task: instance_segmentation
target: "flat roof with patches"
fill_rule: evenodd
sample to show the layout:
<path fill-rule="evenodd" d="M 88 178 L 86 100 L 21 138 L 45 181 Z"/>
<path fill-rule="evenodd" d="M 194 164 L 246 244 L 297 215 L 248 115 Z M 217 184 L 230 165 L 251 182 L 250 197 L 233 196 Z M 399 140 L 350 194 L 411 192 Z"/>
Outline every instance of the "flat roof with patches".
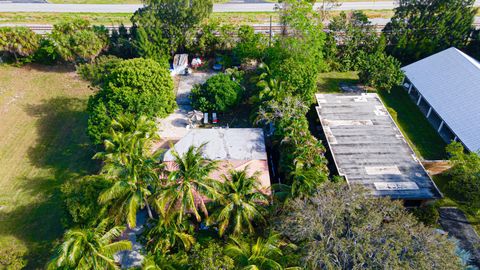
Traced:
<path fill-rule="evenodd" d="M 418 200 L 425 200 L 441 198 L 441 194 L 419 161 L 385 108 L 377 94 L 370 93 L 366 94 L 317 94 L 316 97 L 319 105 L 317 111 L 331 152 L 340 175 L 344 176 L 349 184 L 360 184 L 371 190 L 372 194 L 376 196 L 388 196 L 395 199 Z"/>

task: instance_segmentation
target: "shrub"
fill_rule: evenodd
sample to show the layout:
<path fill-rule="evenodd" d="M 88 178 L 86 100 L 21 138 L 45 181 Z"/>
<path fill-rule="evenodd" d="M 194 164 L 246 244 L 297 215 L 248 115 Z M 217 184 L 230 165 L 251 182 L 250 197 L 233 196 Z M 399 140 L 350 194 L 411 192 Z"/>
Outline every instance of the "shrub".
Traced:
<path fill-rule="evenodd" d="M 360 81 L 368 86 L 376 88 L 380 90 L 390 90 L 394 86 L 398 85 L 402 83 L 404 77 L 404 73 L 400 69 L 401 64 L 398 60 L 391 56 L 387 56 L 384 52 L 377 52 L 372 54 L 362 54 L 361 59 L 359 62 L 359 74 L 358 74 Z"/>
<path fill-rule="evenodd" d="M 420 221 L 426 225 L 436 225 L 438 221 L 439 217 L 439 213 L 434 205 L 427 205 L 425 206 L 416 208 L 412 210 L 413 215 Z"/>
<path fill-rule="evenodd" d="M 105 34 L 106 29 L 99 27 L 91 27 L 88 21 L 79 19 L 76 20 L 55 24 L 50 36 L 56 45 L 56 48 L 59 54 L 65 61 L 74 62 L 78 61 L 81 62 L 87 62 L 92 60 L 100 54 L 102 50 L 106 48 L 107 44 L 106 33 Z"/>
<path fill-rule="evenodd" d="M 108 53 L 124 59 L 130 59 L 136 56 L 135 55 L 133 40 L 133 36 L 123 24 L 117 30 L 113 29 L 112 33 L 109 39 L 109 46 Z"/>
<path fill-rule="evenodd" d="M 450 183 L 449 183 L 453 190 L 460 195 L 473 210 L 480 209 L 480 155 L 474 152 L 466 153 L 462 144 L 458 142 L 453 142 L 447 147 L 447 151 L 451 156 L 450 161 L 453 166 L 449 173 L 452 178 Z"/>
<path fill-rule="evenodd" d="M 254 27 L 246 25 L 242 25 L 238 30 L 238 38 L 239 40 L 236 46 L 233 50 L 235 56 L 242 60 L 247 59 L 260 59 L 263 55 L 266 48 L 267 43 L 264 38 L 262 34 L 256 33 L 254 31 Z"/>
<path fill-rule="evenodd" d="M 121 114 L 128 113 L 139 116 L 144 115 L 150 118 L 157 117 L 164 117 L 173 111 L 176 106 L 175 95 L 173 89 L 173 82 L 169 71 L 153 60 L 140 58 L 121 61 L 111 72 L 106 78 L 102 86 L 101 90 L 89 99 L 88 106 L 89 119 L 88 122 L 88 133 L 94 143 L 98 144 L 102 143 L 103 138 L 103 134 L 109 130 L 111 119 L 116 117 Z"/>
<path fill-rule="evenodd" d="M 31 60 L 31 58 L 38 48 L 40 44 L 40 40 L 39 36 L 30 29 L 26 27 L 2 27 L 0 30 L 0 50 L 13 56 L 16 63 L 20 61 L 27 62 Z"/>
<path fill-rule="evenodd" d="M 155 30 L 156 29 L 145 30 L 142 26 L 134 29 L 134 35 L 135 39 L 133 44 L 136 54 L 140 57 L 154 60 L 163 66 L 169 69 L 169 61 L 170 57 L 168 48 L 167 39 L 163 38 L 162 33 L 159 29 Z"/>
<path fill-rule="evenodd" d="M 99 85 L 103 83 L 108 77 L 111 73 L 113 69 L 115 69 L 120 62 L 122 62 L 122 59 L 115 56 L 101 56 L 95 59 L 93 62 L 89 63 L 82 64 L 77 67 L 77 71 L 80 76 L 84 79 L 90 81 L 94 85 Z"/>
<path fill-rule="evenodd" d="M 36 52 L 34 56 L 34 60 L 39 63 L 48 65 L 52 65 L 60 59 L 60 56 L 57 51 L 54 43 L 51 39 L 47 38 L 42 38 L 40 42 L 40 46 L 38 50 Z"/>
<path fill-rule="evenodd" d="M 20 248 L 20 244 L 16 244 L 18 245 L 12 245 L 9 247 L 2 246 L 0 250 L 0 269 L 17 270 L 24 269 L 27 263 L 27 262 L 24 258 L 27 252 L 26 248 Z"/>
<path fill-rule="evenodd" d="M 239 83 L 232 80 L 231 76 L 224 74 L 218 74 L 208 79 L 204 85 L 196 85 L 192 90 L 191 96 L 193 108 L 203 111 L 214 111 L 225 112 L 238 104 L 243 90 Z"/>

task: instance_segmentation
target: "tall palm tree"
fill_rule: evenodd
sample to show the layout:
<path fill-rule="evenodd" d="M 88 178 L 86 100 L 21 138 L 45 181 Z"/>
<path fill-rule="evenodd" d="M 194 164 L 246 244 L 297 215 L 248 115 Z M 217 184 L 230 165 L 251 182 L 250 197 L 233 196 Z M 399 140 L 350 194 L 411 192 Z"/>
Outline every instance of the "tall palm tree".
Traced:
<path fill-rule="evenodd" d="M 285 267 L 281 262 L 284 256 L 281 247 L 286 245 L 277 234 L 272 234 L 267 239 L 257 238 L 256 242 L 252 244 L 241 240 L 241 239 L 233 237 L 231 238 L 231 243 L 226 246 L 225 251 L 226 255 L 232 258 L 235 262 L 237 269 L 250 270 L 285 270 L 301 269 L 297 267 Z"/>
<path fill-rule="evenodd" d="M 124 228 L 118 226 L 108 229 L 108 220 L 103 220 L 96 228 L 78 229 L 73 229 L 66 232 L 64 236 L 64 242 L 58 247 L 56 257 L 48 264 L 48 269 L 57 269 L 61 268 L 72 269 L 119 269 L 114 261 L 113 256 L 117 252 L 131 249 L 131 242 L 125 240 L 114 242 L 121 234 Z"/>
<path fill-rule="evenodd" d="M 101 174 L 108 178 L 112 179 L 112 185 L 101 193 L 98 200 L 100 204 L 112 204 L 111 208 L 114 212 L 117 221 L 126 220 L 129 227 L 132 228 L 136 226 L 136 214 L 138 209 L 146 207 L 150 218 L 154 218 L 147 199 L 152 195 L 150 189 L 156 185 L 159 179 L 157 169 L 159 168 L 158 161 L 158 154 L 152 154 L 150 148 L 152 141 L 158 138 L 155 122 L 150 120 L 143 116 L 137 119 L 132 116 L 126 116 L 124 115 L 113 121 L 111 131 L 108 137 L 104 142 L 105 148 L 105 152 L 98 153 L 93 157 L 104 161 L 104 165 Z"/>
<path fill-rule="evenodd" d="M 261 206 L 268 204 L 268 200 L 266 196 L 260 192 L 260 185 L 258 181 L 258 173 L 248 177 L 247 168 L 241 171 L 230 170 L 229 176 L 223 176 L 223 182 L 220 189 L 221 197 L 215 202 L 219 205 L 216 210 L 209 218 L 207 224 L 218 223 L 219 235 L 222 236 L 228 229 L 237 235 L 245 231 L 252 233 L 254 232 L 253 221 L 258 221 L 265 223 L 264 215 L 266 210 Z"/>
<path fill-rule="evenodd" d="M 172 154 L 174 158 L 176 169 L 169 173 L 166 183 L 159 193 L 155 201 L 157 208 L 163 217 L 169 217 L 177 213 L 176 217 L 177 223 L 181 223 L 185 215 L 190 213 L 194 215 L 197 221 L 201 220 L 199 209 L 205 216 L 209 216 L 206 206 L 206 198 L 214 199 L 217 196 L 218 182 L 209 178 L 209 174 L 217 168 L 217 163 L 203 157 L 202 151 L 205 145 L 205 143 L 198 147 L 191 146 L 182 156 L 172 147 Z"/>

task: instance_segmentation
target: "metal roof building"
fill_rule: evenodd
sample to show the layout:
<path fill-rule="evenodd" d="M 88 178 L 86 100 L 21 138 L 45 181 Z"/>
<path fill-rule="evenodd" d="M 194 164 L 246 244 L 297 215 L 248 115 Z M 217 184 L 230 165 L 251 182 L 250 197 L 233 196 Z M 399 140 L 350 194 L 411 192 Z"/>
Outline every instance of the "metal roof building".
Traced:
<path fill-rule="evenodd" d="M 338 171 L 340 175 L 344 176 L 349 184 L 359 184 L 370 190 L 374 196 L 388 196 L 395 199 L 401 199 L 415 203 L 433 199 L 441 198 L 441 194 L 417 158 L 393 120 L 390 116 L 377 94 L 371 93 L 367 94 L 316 94 L 318 104 L 317 111 L 328 145 Z"/>
<path fill-rule="evenodd" d="M 430 122 L 437 130 L 445 141 L 458 140 L 462 142 L 469 151 L 480 151 L 480 63 L 471 57 L 457 49 L 452 47 L 416 62 L 402 68 L 406 75 L 404 85 L 410 95 Z"/>

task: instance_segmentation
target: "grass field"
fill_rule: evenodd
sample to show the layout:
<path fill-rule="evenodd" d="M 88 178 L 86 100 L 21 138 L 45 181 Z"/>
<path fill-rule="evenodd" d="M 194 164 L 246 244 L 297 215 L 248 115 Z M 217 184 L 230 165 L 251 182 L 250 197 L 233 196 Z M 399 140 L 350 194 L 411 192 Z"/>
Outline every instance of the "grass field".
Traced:
<path fill-rule="evenodd" d="M 85 132 L 87 118 L 85 111 L 86 101 L 91 92 L 86 83 L 78 79 L 70 67 L 43 67 L 34 65 L 21 68 L 6 66 L 0 66 L 0 148 L 0 255 L 15 251 L 27 250 L 28 269 L 40 269 L 49 258 L 53 242 L 63 234 L 62 218 L 64 215 L 59 190 L 59 186 L 64 182 L 92 171 L 95 166 L 91 159 L 92 152 L 88 147 Z M 0 269 L 4 269 L 1 264 Z"/>
<path fill-rule="evenodd" d="M 446 144 L 440 137 L 434 128 L 429 123 L 424 116 L 405 91 L 400 87 L 396 87 L 389 92 L 385 91 L 380 91 L 379 94 L 390 113 L 409 142 L 418 156 L 428 160 L 438 160 L 447 158 L 445 151 Z"/>

